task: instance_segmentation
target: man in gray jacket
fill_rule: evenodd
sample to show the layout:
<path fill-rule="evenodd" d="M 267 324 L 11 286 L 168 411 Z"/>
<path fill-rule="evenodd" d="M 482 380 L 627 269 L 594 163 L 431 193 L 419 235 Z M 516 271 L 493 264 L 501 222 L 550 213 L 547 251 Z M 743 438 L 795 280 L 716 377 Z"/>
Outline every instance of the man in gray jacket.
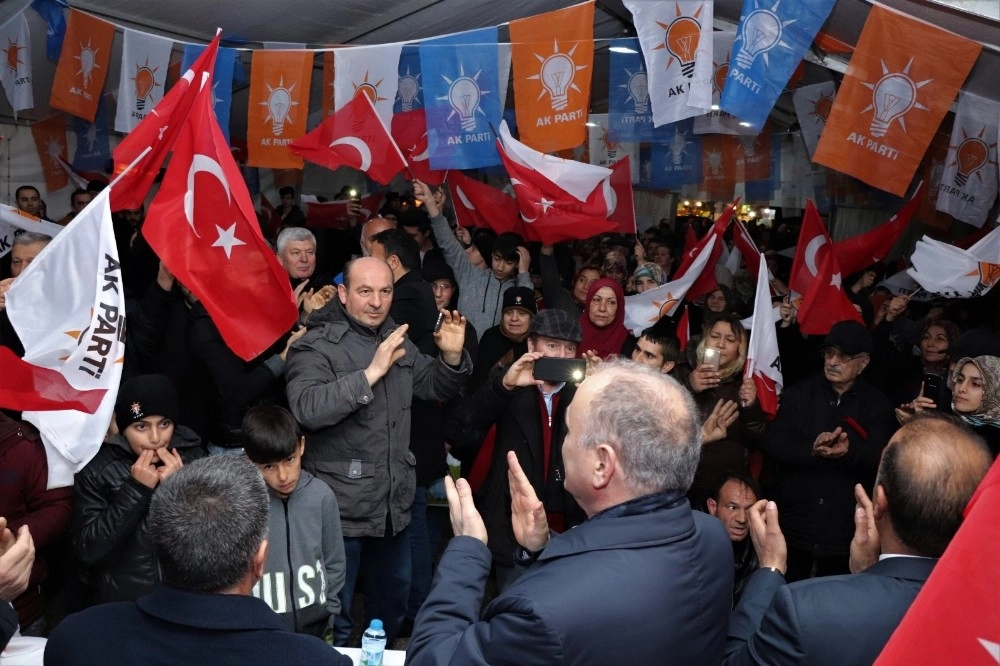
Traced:
<path fill-rule="evenodd" d="M 291 348 L 286 367 L 288 397 L 291 411 L 308 435 L 303 468 L 332 486 L 339 504 L 347 561 L 346 579 L 340 594 L 342 612 L 335 621 L 335 645 L 345 645 L 352 631 L 350 612 L 354 586 L 363 561 L 366 568 L 365 619 L 382 618 L 390 642 L 397 634 L 406 612 L 410 583 L 410 546 L 407 530 L 415 489 L 415 458 L 409 449 L 412 399 L 444 400 L 455 396 L 472 370 L 471 357 L 464 351 L 465 319 L 457 313 L 442 312 L 442 324 L 434 339 L 440 351 L 438 359 L 422 354 L 406 336 L 408 325 L 397 326 L 388 315 L 393 293 L 393 278 L 389 266 L 380 259 L 368 257 L 352 261 L 345 270 L 344 283 L 338 287 L 338 298 L 311 316 L 309 332 Z"/>

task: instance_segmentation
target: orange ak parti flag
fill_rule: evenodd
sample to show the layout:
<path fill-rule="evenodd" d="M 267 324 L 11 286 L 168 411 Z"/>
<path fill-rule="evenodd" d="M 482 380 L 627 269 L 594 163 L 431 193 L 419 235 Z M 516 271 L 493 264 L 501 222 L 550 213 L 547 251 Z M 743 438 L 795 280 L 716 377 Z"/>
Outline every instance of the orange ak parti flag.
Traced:
<path fill-rule="evenodd" d="M 67 112 L 93 123 L 108 71 L 115 25 L 70 8 L 60 57 L 54 77 L 49 104 L 53 108 Z"/>
<path fill-rule="evenodd" d="M 66 187 L 69 183 L 68 175 L 61 165 L 60 160 L 68 161 L 67 152 L 66 117 L 60 113 L 32 124 L 31 131 L 43 170 L 45 181 L 45 187 L 48 192 L 54 192 Z"/>
<path fill-rule="evenodd" d="M 335 112 L 334 84 L 335 78 L 335 61 L 334 52 L 331 50 L 323 53 L 323 85 L 321 93 L 322 105 L 322 118 L 325 118 Z"/>
<path fill-rule="evenodd" d="M 510 22 L 509 29 L 511 42 L 516 115 L 521 141 L 542 153 L 579 146 L 587 140 L 586 122 L 588 117 L 594 57 L 593 32 L 595 2 L 591 0 L 571 7 Z"/>
<path fill-rule="evenodd" d="M 303 160 L 290 152 L 287 145 L 306 134 L 306 123 L 309 111 L 309 101 L 313 55 L 311 51 L 279 51 L 259 50 L 252 53 L 251 84 L 248 105 L 248 127 L 247 131 L 248 165 L 276 168 L 289 168 L 302 169 Z"/>
<path fill-rule="evenodd" d="M 871 10 L 817 146 L 813 161 L 852 176 L 872 186 L 903 197 L 931 140 L 982 49 L 981 44 L 875 4 Z"/>

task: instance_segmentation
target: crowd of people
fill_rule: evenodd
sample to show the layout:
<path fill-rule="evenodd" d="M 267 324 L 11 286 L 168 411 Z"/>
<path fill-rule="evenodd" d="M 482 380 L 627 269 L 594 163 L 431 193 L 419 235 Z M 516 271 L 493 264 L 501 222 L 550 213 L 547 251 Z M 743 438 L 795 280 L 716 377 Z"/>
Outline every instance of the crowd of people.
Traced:
<path fill-rule="evenodd" d="M 123 378 L 107 438 L 70 488 L 46 490 L 45 453 L 36 430 L 10 411 L 0 415 L 0 510 L 0 600 L 2 634 L 50 635 L 51 664 L 127 658 L 146 634 L 167 661 L 230 649 L 250 661 L 294 654 L 324 663 L 316 642 L 282 635 L 291 632 L 352 646 L 373 618 L 382 620 L 389 642 L 409 637 L 408 663 L 673 663 L 871 663 L 961 523 L 961 510 L 1000 449 L 1000 340 L 994 292 L 976 299 L 919 302 L 876 287 L 890 267 L 879 263 L 843 281 L 864 322 L 842 321 L 820 337 L 801 334 L 786 286 L 790 265 L 779 252 L 796 243 L 794 222 L 751 229 L 770 269 L 785 390 L 773 421 L 762 411 L 753 380 L 744 379 L 754 279 L 715 266 L 716 288 L 687 309 L 691 336 L 679 335 L 677 317 L 664 317 L 636 336 L 625 325 L 625 297 L 664 285 L 675 274 L 687 233 L 706 234 L 710 218 L 667 220 L 635 237 L 609 235 L 549 246 L 456 225 L 443 190 L 414 181 L 412 194 L 388 197 L 380 214 L 333 234 L 310 230 L 290 188 L 281 189 L 280 233 L 269 239 L 301 313 L 293 328 L 250 362 L 232 353 L 197 296 L 176 281 L 143 239 L 144 210 L 119 212 L 114 219 L 129 313 Z M 2 296 L 51 238 L 27 232 L 17 235 L 0 283 L 0 343 L 23 355 L 23 345 L 7 316 Z M 22 187 L 16 201 L 23 211 L 41 215 L 37 188 Z M 91 194 L 74 192 L 69 220 Z M 131 638 L 116 644 L 117 626 Z"/>

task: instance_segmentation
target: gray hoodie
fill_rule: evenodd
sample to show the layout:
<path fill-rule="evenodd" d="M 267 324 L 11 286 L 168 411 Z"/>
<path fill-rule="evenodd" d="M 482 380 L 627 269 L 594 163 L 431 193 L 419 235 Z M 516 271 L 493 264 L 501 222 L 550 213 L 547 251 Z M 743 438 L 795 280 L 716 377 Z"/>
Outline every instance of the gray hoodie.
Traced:
<path fill-rule="evenodd" d="M 499 281 L 490 268 L 480 268 L 473 265 L 443 216 L 439 215 L 431 220 L 433 232 L 447 262 L 455 273 L 459 289 L 458 311 L 475 327 L 480 339 L 485 331 L 499 323 L 502 312 L 502 295 L 509 287 L 522 286 L 533 289 L 533 284 L 529 273 L 519 273 L 516 278 Z M 488 264 L 492 258 L 488 256 L 484 258 Z"/>
<path fill-rule="evenodd" d="M 346 561 L 338 505 L 333 491 L 324 483 L 303 470 L 295 489 L 287 499 L 279 498 L 270 487 L 269 549 L 265 572 L 252 590 L 253 596 L 262 599 L 276 612 L 286 619 L 296 632 L 321 636 L 340 611 L 339 593 L 345 581 Z"/>

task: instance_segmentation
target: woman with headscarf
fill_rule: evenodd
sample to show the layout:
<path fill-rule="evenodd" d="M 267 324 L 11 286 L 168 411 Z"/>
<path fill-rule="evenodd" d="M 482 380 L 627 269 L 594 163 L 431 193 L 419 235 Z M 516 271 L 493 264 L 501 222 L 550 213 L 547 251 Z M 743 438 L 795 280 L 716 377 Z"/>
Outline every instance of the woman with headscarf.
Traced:
<path fill-rule="evenodd" d="M 602 359 L 612 356 L 625 355 L 625 348 L 631 337 L 624 324 L 625 310 L 624 293 L 618 281 L 608 278 L 602 278 L 595 281 L 588 291 L 585 309 L 579 320 L 582 332 L 582 340 L 578 348 L 578 353 L 582 358 L 587 352 L 592 352 Z"/>
<path fill-rule="evenodd" d="M 667 277 L 662 267 L 655 263 L 651 262 L 645 262 L 638 265 L 629 280 L 629 286 L 634 293 L 641 293 L 647 290 L 661 286 L 667 282 Z"/>
<path fill-rule="evenodd" d="M 485 382 L 494 368 L 501 365 L 508 365 L 519 358 L 528 351 L 527 338 L 531 322 L 537 311 L 534 291 L 527 287 L 517 286 L 509 289 L 504 293 L 501 319 L 499 324 L 485 331 L 479 343 L 478 354 L 474 363 L 474 371 L 471 385 L 475 391 Z"/>
<path fill-rule="evenodd" d="M 694 507 L 704 509 L 704 502 L 717 485 L 717 481 L 726 470 L 747 471 L 747 450 L 756 448 L 765 431 L 766 421 L 757 399 L 753 379 L 743 380 L 749 337 L 738 316 L 730 314 L 720 316 L 705 325 L 701 339 L 688 347 L 690 370 L 679 377 L 693 395 L 702 420 L 706 419 L 717 405 L 734 402 L 740 416 L 726 429 L 725 437 L 704 445 L 694 481 L 688 495 Z M 706 360 L 706 349 L 717 354 L 717 364 Z"/>

